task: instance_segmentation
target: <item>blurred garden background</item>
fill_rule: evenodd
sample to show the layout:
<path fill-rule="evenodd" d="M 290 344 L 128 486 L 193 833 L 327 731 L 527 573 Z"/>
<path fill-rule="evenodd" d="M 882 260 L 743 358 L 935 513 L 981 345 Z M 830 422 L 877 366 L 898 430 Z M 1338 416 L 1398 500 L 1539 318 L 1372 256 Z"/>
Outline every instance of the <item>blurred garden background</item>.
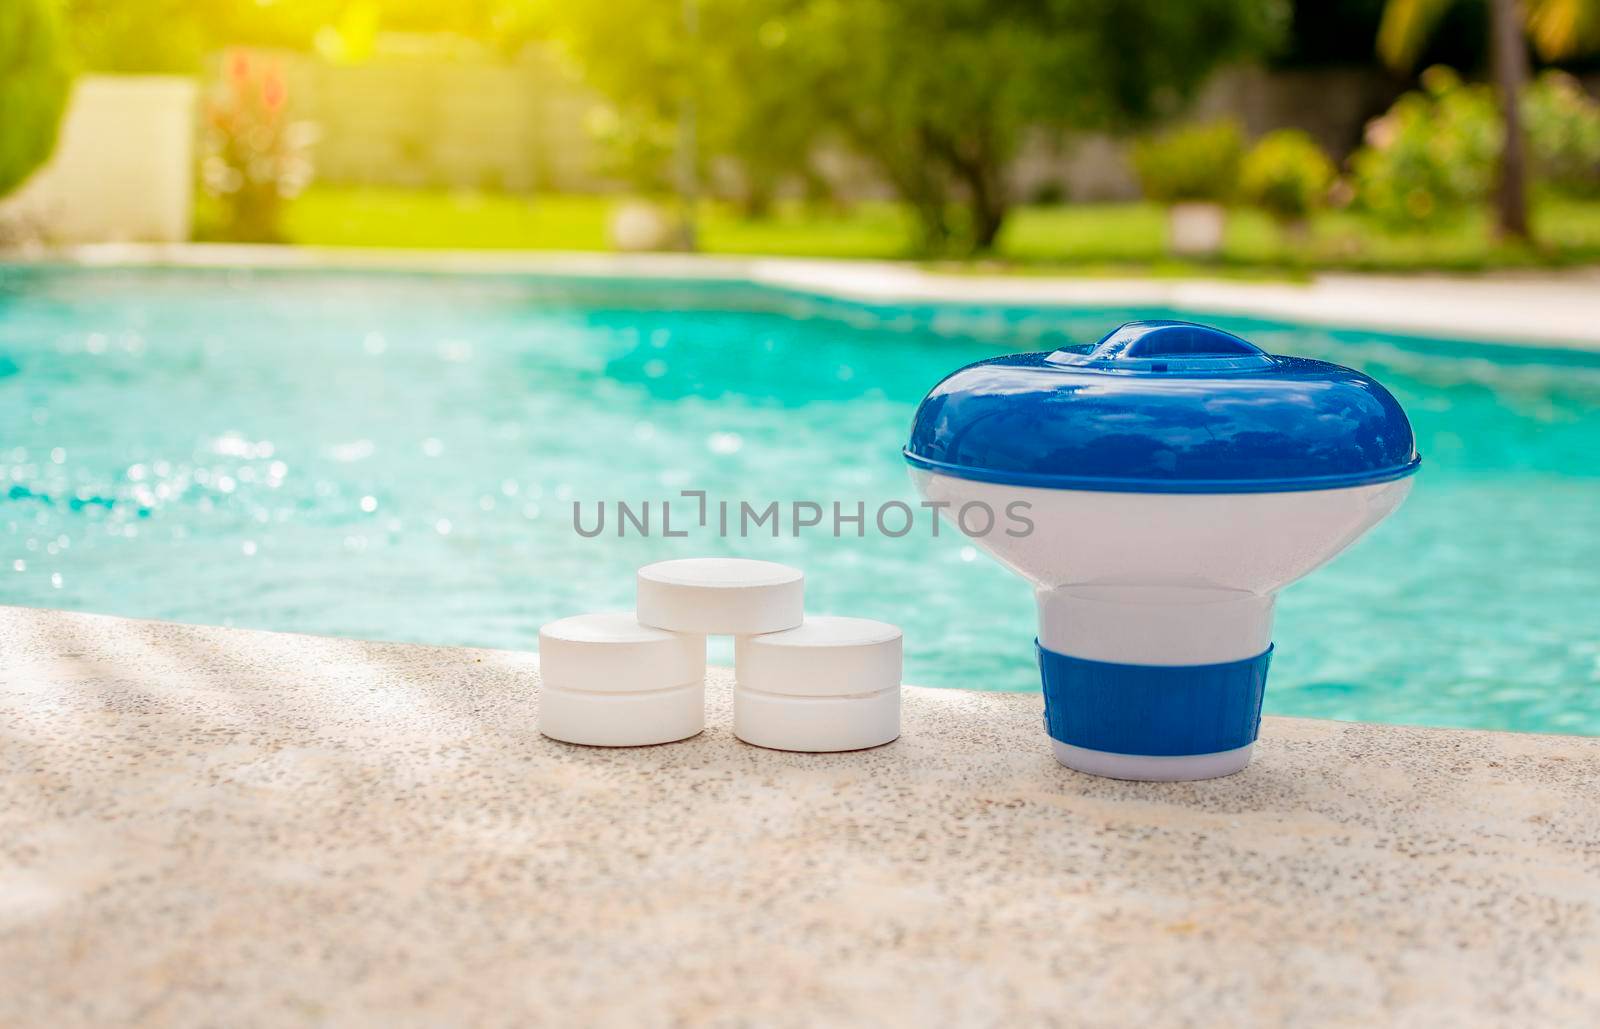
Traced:
<path fill-rule="evenodd" d="M 603 5 L 511 0 L 0 0 L 0 247 L 38 250 L 75 243 L 188 240 L 374 247 L 656 250 L 914 260 L 1020 272 L 1293 274 L 1321 269 L 1464 270 L 1600 263 L 1600 0 L 611 0 Z"/>

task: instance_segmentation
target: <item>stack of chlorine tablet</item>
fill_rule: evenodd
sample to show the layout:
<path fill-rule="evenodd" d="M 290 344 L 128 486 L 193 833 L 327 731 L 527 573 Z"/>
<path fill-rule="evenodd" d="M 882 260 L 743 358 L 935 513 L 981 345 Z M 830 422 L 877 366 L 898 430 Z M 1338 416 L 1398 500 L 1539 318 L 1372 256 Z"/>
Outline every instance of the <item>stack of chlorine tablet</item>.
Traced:
<path fill-rule="evenodd" d="M 540 731 L 560 741 L 601 746 L 634 746 L 673 742 L 698 733 L 704 726 L 705 636 L 730 634 L 736 638 L 735 734 L 745 742 L 772 749 L 814 752 L 857 750 L 889 743 L 899 735 L 901 656 L 901 632 L 893 625 L 864 619 L 803 615 L 803 573 L 781 564 L 743 559 L 702 558 L 661 562 L 639 569 L 635 613 L 582 615 L 545 625 L 539 634 L 543 681 Z"/>
<path fill-rule="evenodd" d="M 541 668 L 540 729 L 545 735 L 567 742 L 599 746 L 636 746 L 670 742 L 693 736 L 704 728 L 705 636 L 672 632 L 640 624 L 633 613 L 600 613 L 570 617 L 546 625 L 540 629 L 540 664 Z"/>

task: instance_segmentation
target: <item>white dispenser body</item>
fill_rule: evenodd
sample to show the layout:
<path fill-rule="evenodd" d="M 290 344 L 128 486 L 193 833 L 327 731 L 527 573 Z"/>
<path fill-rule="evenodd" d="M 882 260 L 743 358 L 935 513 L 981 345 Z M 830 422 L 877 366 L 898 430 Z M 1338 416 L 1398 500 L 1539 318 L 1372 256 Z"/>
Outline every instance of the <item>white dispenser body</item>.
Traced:
<path fill-rule="evenodd" d="M 1092 491 L 1015 486 L 957 477 L 913 467 L 911 473 L 918 492 L 959 529 L 961 508 L 976 502 L 995 512 L 994 527 L 987 535 L 968 538 L 1034 585 L 1039 615 L 1038 643 L 1047 650 L 1085 660 L 1133 665 L 1192 666 L 1238 661 L 1259 656 L 1271 646 L 1273 605 L 1277 591 L 1330 560 L 1397 508 L 1412 487 L 1410 477 L 1377 484 L 1334 489 L 1223 494 Z M 1248 764 L 1250 749 L 1191 756 L 1124 755 L 1082 750 L 1053 740 L 1062 763 L 1095 774 L 1141 779 L 1192 779 L 1228 774 Z M 1032 530 L 1021 533 L 1012 511 L 1030 520 Z"/>

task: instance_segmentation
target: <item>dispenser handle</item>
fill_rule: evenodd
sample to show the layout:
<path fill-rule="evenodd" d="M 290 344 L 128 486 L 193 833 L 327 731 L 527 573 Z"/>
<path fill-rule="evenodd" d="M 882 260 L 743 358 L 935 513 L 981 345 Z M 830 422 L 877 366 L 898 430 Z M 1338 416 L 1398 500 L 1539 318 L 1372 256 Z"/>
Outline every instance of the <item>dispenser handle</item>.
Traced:
<path fill-rule="evenodd" d="M 1106 335 L 1087 353 L 1059 350 L 1048 359 L 1051 363 L 1117 370 L 1155 372 L 1195 372 L 1218 373 L 1272 368 L 1274 361 L 1272 356 L 1240 337 L 1206 325 L 1178 320 L 1143 320 L 1126 323 Z"/>

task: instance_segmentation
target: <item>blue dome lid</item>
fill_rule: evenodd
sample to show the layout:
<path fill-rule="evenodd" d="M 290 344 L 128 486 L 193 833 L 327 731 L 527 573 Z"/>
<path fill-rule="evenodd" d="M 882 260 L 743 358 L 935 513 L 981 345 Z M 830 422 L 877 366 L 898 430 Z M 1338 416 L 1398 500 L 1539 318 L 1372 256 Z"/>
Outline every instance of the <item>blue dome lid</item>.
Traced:
<path fill-rule="evenodd" d="M 1396 399 L 1375 380 L 1351 369 L 1322 361 L 1271 355 L 1240 338 L 1217 329 L 1180 321 L 1137 321 L 1119 327 L 1093 346 L 998 357 L 962 368 L 941 381 L 920 404 L 904 454 L 913 466 L 958 477 L 1020 486 L 1107 491 L 1177 493 L 1243 493 L 1323 489 L 1384 483 L 1414 473 L 1419 463 L 1411 425 Z"/>

